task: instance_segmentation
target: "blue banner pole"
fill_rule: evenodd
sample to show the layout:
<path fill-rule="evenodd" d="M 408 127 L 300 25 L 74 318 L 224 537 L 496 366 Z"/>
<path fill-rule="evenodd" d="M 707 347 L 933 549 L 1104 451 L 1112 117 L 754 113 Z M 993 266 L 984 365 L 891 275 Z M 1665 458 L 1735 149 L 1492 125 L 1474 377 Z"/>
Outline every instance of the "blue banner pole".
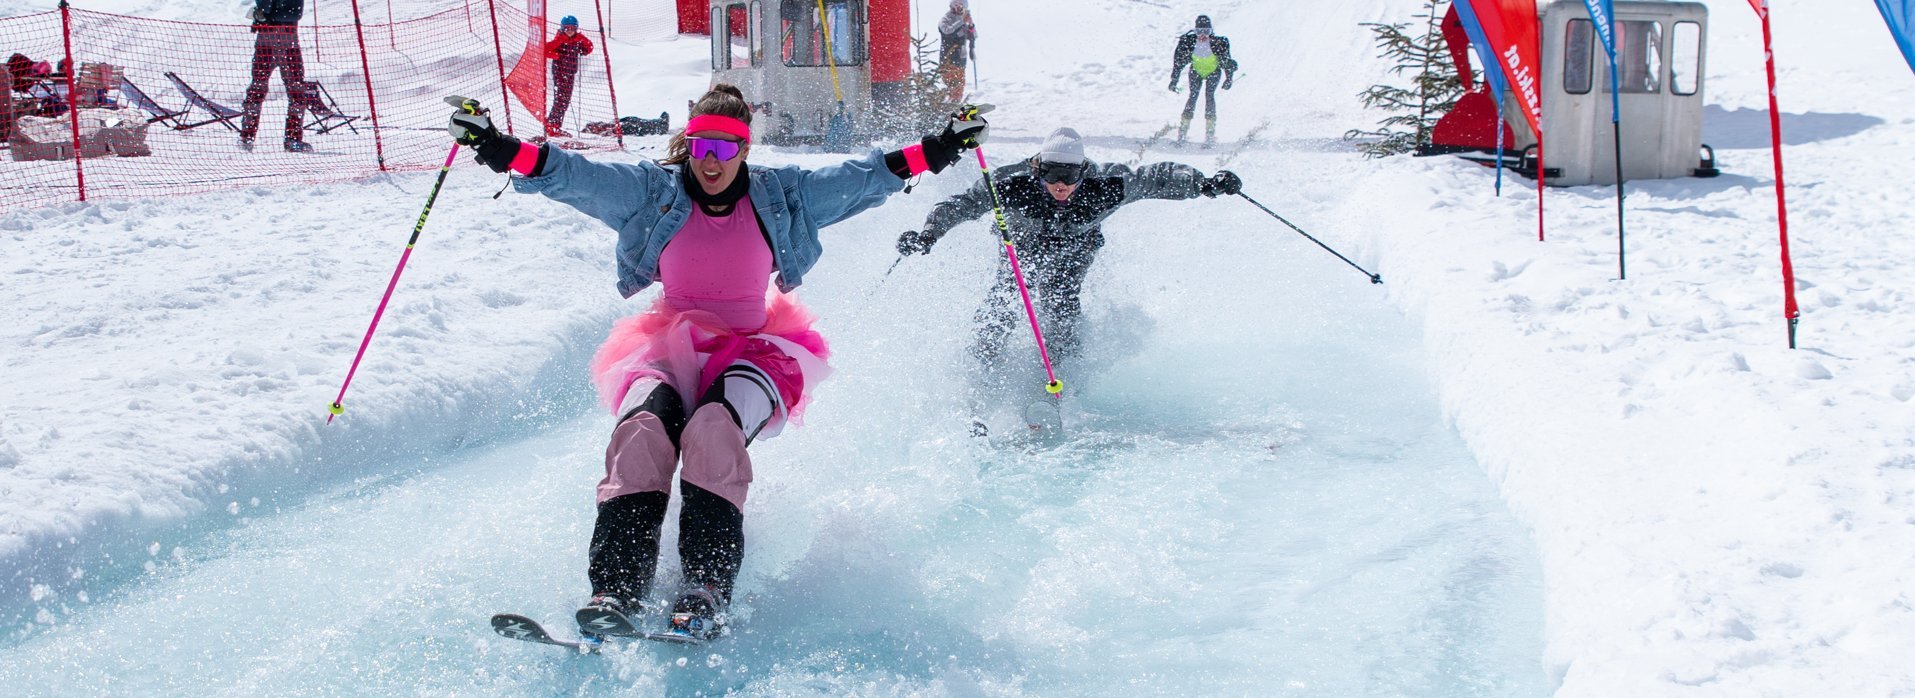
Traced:
<path fill-rule="evenodd" d="M 1617 188 L 1618 226 L 1618 267 L 1620 280 L 1626 280 L 1626 231 L 1624 210 L 1625 188 L 1622 153 L 1620 142 L 1620 84 L 1616 55 L 1613 10 L 1613 0 L 1584 0 L 1591 19 L 1605 50 L 1608 61 L 1612 103 L 1612 130 Z"/>

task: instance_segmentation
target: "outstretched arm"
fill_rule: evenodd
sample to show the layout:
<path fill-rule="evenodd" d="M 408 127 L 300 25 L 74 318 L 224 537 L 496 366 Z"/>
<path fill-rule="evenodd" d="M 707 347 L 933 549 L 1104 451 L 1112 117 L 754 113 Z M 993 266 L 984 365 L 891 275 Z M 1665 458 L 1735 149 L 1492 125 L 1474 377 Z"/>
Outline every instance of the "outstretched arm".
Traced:
<path fill-rule="evenodd" d="M 889 195 L 903 189 L 906 180 L 928 171 L 934 174 L 957 162 L 962 152 L 976 147 L 988 138 L 988 122 L 981 118 L 980 111 L 954 117 L 941 133 L 923 138 L 920 143 L 887 153 L 874 150 L 864 158 L 808 172 L 799 171 L 797 177 L 809 214 L 816 226 L 823 227 L 880 204 Z"/>
<path fill-rule="evenodd" d="M 476 101 L 450 98 L 461 110 L 450 118 L 449 132 L 459 144 L 472 148 L 476 160 L 498 173 L 512 172 L 521 176 L 513 180 L 514 189 L 523 193 L 537 192 L 569 205 L 617 230 L 643 209 L 674 199 L 677 178 L 670 172 L 648 161 L 637 164 L 599 163 L 562 150 L 525 143 L 497 131 Z"/>
<path fill-rule="evenodd" d="M 1194 198 L 1200 195 L 1204 175 L 1194 167 L 1172 162 L 1161 162 L 1143 166 L 1125 176 L 1124 203 L 1147 199 L 1177 200 Z"/>
<path fill-rule="evenodd" d="M 930 242 L 924 246 L 924 253 L 929 253 L 929 247 L 959 224 L 977 219 L 992 209 L 994 197 L 985 179 L 980 178 L 972 187 L 935 205 L 925 221 L 923 235 Z"/>
<path fill-rule="evenodd" d="M 537 149 L 537 153 L 529 157 L 538 163 L 519 173 L 525 176 L 513 179 L 514 190 L 524 193 L 539 192 L 552 199 L 569 205 L 619 231 L 642 208 L 663 205 L 673 200 L 678 183 L 674 173 L 649 161 L 642 160 L 635 164 L 597 162 L 559 148 L 521 144 L 521 149 Z"/>

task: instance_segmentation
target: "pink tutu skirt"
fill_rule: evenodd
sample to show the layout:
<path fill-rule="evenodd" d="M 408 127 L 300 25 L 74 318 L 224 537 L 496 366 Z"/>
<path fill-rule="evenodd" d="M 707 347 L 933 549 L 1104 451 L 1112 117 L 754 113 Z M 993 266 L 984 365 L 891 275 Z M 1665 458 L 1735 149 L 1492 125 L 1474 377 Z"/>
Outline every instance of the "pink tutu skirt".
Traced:
<path fill-rule="evenodd" d="M 816 317 L 789 295 L 772 291 L 767 300 L 767 323 L 763 329 L 749 335 L 735 333 L 712 313 L 698 310 L 678 311 L 667 305 L 662 296 L 648 311 L 617 321 L 589 366 L 602 403 L 615 415 L 635 380 L 653 377 L 674 387 L 690 406 L 695 404 L 719 372 L 741 359 L 767 373 L 778 389 L 783 410 L 760 434 L 768 438 L 785 422 L 798 424 L 812 389 L 830 373 L 828 343 L 811 327 Z"/>

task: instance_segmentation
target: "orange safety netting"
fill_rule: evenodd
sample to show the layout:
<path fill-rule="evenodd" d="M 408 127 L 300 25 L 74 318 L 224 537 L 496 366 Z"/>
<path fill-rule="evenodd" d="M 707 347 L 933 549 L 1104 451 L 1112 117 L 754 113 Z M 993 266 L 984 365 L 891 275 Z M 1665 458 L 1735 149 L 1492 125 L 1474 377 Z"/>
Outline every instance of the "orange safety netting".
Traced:
<path fill-rule="evenodd" d="M 458 94 L 488 105 L 499 128 L 524 138 L 541 136 L 545 129 L 532 110 L 504 95 L 504 78 L 527 49 L 530 24 L 523 8 L 476 0 L 426 17 L 380 24 L 281 27 L 255 32 L 248 26 L 155 20 L 71 9 L 0 19 L 0 55 L 11 59 L 0 71 L 5 97 L 0 116 L 0 210 L 93 198 L 157 197 L 247 186 L 344 181 L 379 172 L 434 169 L 443 163 L 449 144 L 445 96 Z M 572 135 L 560 139 L 567 148 L 612 149 L 622 147 L 618 136 L 586 133 L 587 124 L 617 124 L 601 32 L 589 25 L 580 32 L 595 44 L 593 54 L 580 58 L 569 104 L 559 128 Z M 255 72 L 267 72 L 251 151 L 241 144 Z M 303 80 L 291 89 L 303 114 L 296 126 L 289 126 L 288 69 L 303 67 Z M 549 88 L 539 114 L 553 108 L 552 63 L 537 56 Z M 290 127 L 311 152 L 289 152 L 284 145 Z M 548 17 L 545 39 L 557 32 L 556 17 Z M 68 50 L 78 71 L 66 70 Z M 78 134 L 69 115 L 78 108 Z M 341 12 L 325 19 L 351 20 Z"/>

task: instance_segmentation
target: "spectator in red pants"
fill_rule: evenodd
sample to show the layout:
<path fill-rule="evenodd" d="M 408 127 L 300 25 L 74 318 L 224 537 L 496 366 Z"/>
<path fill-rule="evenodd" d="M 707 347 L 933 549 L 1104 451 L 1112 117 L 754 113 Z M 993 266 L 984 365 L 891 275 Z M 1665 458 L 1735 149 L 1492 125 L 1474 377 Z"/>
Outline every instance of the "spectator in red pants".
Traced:
<path fill-rule="evenodd" d="M 288 96 L 287 118 L 284 136 L 284 149 L 293 152 L 308 152 L 313 148 L 303 140 L 303 113 L 313 98 L 308 92 L 310 88 L 304 80 L 303 60 L 298 40 L 297 26 L 303 14 L 304 0 L 256 0 L 252 29 L 256 34 L 255 50 L 251 66 L 251 83 L 244 97 L 240 138 L 242 148 L 251 151 L 258 128 L 269 79 L 275 70 L 279 71 Z"/>
<path fill-rule="evenodd" d="M 562 120 L 569 107 L 581 56 L 590 55 L 593 50 L 593 43 L 579 32 L 579 22 L 575 16 L 565 16 L 561 21 L 560 33 L 545 44 L 545 57 L 552 62 L 552 73 L 554 90 L 553 101 L 546 124 L 546 136 L 551 137 L 567 137 L 571 135 L 561 129 Z"/>

